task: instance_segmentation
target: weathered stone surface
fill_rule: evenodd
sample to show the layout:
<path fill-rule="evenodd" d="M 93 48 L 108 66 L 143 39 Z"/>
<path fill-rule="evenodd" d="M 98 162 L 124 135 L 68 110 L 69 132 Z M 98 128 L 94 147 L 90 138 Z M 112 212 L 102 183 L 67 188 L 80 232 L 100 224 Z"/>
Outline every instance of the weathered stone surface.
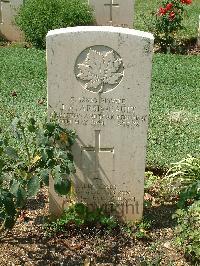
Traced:
<path fill-rule="evenodd" d="M 3 35 L 7 40 L 12 41 L 19 41 L 23 40 L 23 35 L 19 28 L 15 26 L 14 19 L 14 18 L 17 13 L 17 11 L 21 4 L 23 4 L 23 0 L 0 0 L 0 35 Z"/>
<path fill-rule="evenodd" d="M 77 199 L 88 204 L 91 208 L 102 207 L 107 211 L 127 220 L 133 220 L 142 218 L 143 206 L 145 157 L 147 133 L 149 97 L 150 92 L 153 40 L 153 36 L 148 33 L 122 28 L 106 27 L 77 27 L 50 31 L 47 36 L 48 97 L 48 104 L 49 114 L 55 111 L 61 124 L 76 130 L 78 138 L 73 148 L 73 153 L 77 171 L 73 179 Z M 65 204 L 65 198 L 62 203 L 57 200 L 62 209 Z M 51 185 L 50 192 L 54 189 Z"/>
<path fill-rule="evenodd" d="M 199 17 L 199 24 L 198 33 L 197 44 L 199 48 L 200 46 L 200 14 Z"/>
<path fill-rule="evenodd" d="M 89 0 L 89 5 L 90 5 L 94 12 L 94 16 L 96 20 L 97 25 L 102 26 L 102 25 L 119 26 L 123 27 L 132 28 L 133 27 L 134 9 L 134 4 L 135 0 Z"/>

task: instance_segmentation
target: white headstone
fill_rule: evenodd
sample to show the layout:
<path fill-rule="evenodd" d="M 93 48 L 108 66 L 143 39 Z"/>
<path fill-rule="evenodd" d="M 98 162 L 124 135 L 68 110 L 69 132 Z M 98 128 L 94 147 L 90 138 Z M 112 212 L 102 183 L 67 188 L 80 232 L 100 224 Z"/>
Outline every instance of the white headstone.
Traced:
<path fill-rule="evenodd" d="M 15 16 L 17 13 L 17 11 L 21 4 L 23 4 L 23 0 L 0 0 L 0 34 L 4 36 L 7 40 L 12 41 L 19 41 L 23 40 L 23 34 L 15 24 L 14 21 Z"/>
<path fill-rule="evenodd" d="M 133 220 L 142 218 L 143 206 L 145 157 L 147 134 L 148 112 L 151 76 L 153 38 L 152 34 L 129 29 L 107 26 L 97 27 L 77 27 L 50 31 L 47 36 L 48 97 L 48 103 L 49 113 L 55 111 L 61 124 L 76 130 L 78 138 L 73 147 L 73 153 L 77 172 L 73 178 L 77 199 L 88 204 L 92 208 L 101 207 L 105 210 L 126 220 Z M 50 208 L 54 214 L 59 213 L 65 205 L 65 200 L 56 196 L 51 181 L 50 194 Z"/>
<path fill-rule="evenodd" d="M 199 17 L 199 22 L 198 33 L 197 42 L 197 46 L 200 47 L 200 14 Z"/>
<path fill-rule="evenodd" d="M 132 28 L 133 26 L 134 8 L 134 4 L 135 0 L 89 0 L 89 4 L 93 10 L 94 12 L 94 16 L 96 20 L 97 25 L 102 26 L 102 25 L 119 26 L 123 27 Z"/>

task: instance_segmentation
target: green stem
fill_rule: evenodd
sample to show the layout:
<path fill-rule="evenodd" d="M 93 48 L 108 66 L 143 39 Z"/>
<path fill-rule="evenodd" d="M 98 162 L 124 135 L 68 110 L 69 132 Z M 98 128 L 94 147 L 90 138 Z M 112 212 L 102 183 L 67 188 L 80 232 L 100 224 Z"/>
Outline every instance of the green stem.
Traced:
<path fill-rule="evenodd" d="M 27 139 L 24 131 L 24 128 L 21 124 L 20 122 L 21 131 L 22 129 L 22 134 L 24 142 L 25 149 L 27 154 L 29 166 L 27 167 L 29 168 L 31 164 L 31 159 L 28 147 Z"/>

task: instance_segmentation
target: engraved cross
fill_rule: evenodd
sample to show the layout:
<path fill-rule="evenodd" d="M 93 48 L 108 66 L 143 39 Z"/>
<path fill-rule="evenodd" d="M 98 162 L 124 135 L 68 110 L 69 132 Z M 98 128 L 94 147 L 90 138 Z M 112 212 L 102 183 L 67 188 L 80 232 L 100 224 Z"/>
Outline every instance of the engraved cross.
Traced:
<path fill-rule="evenodd" d="M 113 7 L 119 7 L 119 4 L 115 4 L 114 1 L 115 0 L 110 0 L 110 3 L 106 4 L 103 5 L 106 6 L 110 7 L 110 22 L 114 21 L 113 20 Z"/>
<path fill-rule="evenodd" d="M 103 152 L 112 153 L 114 153 L 114 149 L 113 147 L 111 148 L 102 148 L 101 145 L 101 141 L 100 130 L 95 130 L 95 143 L 94 147 L 90 146 L 86 147 L 82 147 L 82 150 L 85 151 L 90 152 L 88 151 L 96 153 L 95 154 L 95 171 L 96 177 L 94 178 L 98 179 L 99 177 L 100 166 L 99 161 L 99 154 Z"/>

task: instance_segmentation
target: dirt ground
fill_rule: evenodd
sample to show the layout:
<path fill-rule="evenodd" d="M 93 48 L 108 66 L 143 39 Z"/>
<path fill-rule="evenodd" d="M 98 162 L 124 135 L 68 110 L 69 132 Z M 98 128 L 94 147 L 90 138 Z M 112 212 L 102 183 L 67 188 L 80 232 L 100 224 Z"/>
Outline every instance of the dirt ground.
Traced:
<path fill-rule="evenodd" d="M 48 216 L 48 194 L 46 189 L 42 189 L 37 197 L 29 201 L 26 210 L 19 218 L 13 230 L 7 233 L 7 235 L 2 235 L 0 239 L 0 266 L 10 265 L 27 265 L 25 266 L 34 265 L 42 266 L 49 265 L 83 266 L 98 265 L 112 266 L 147 265 L 164 265 L 168 266 L 173 265 L 181 266 L 192 265 L 184 259 L 184 255 L 175 248 L 173 243 L 174 229 L 174 222 L 171 217 L 175 209 L 174 204 L 156 205 L 143 211 L 145 215 L 152 223 L 151 229 L 146 233 L 145 237 L 138 238 L 133 234 L 126 231 L 118 227 L 111 231 L 106 230 L 100 226 L 92 227 L 80 227 L 70 226 L 66 231 L 61 234 L 51 237 L 46 235 L 43 225 Z"/>

